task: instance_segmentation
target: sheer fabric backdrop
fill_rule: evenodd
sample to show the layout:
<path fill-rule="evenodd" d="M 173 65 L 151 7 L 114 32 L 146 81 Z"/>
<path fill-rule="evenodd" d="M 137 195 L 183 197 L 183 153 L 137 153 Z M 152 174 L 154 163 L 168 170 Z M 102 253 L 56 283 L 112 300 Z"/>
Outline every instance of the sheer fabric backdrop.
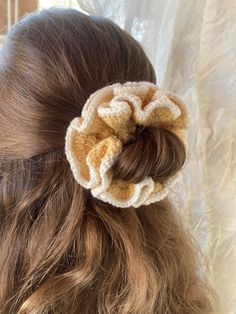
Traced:
<path fill-rule="evenodd" d="M 210 267 L 209 274 L 209 279 L 219 295 L 220 303 L 217 307 L 217 313 L 230 314 L 236 314 L 236 157 L 236 35 L 236 0 L 105 0 L 78 0 L 80 7 L 90 14 L 109 17 L 134 36 L 144 47 L 156 70 L 158 85 L 179 95 L 189 105 L 193 121 L 192 127 L 188 135 L 189 151 L 188 162 L 183 171 L 183 179 L 181 184 L 172 192 L 171 197 L 183 215 L 190 229 L 200 244 Z"/>

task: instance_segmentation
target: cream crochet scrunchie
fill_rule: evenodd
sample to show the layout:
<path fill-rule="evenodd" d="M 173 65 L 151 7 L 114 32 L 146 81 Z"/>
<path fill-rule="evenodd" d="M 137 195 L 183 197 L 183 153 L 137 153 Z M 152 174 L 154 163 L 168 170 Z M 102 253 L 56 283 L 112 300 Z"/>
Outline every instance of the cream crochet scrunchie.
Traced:
<path fill-rule="evenodd" d="M 65 139 L 65 152 L 75 178 L 78 183 L 87 189 L 91 189 L 91 192 L 94 197 L 119 207 L 138 207 L 143 204 L 146 205 L 160 200 L 166 197 L 169 189 L 179 180 L 180 171 L 173 177 L 169 179 L 163 184 L 154 181 L 151 177 L 147 177 L 138 183 L 134 183 L 114 178 L 111 168 L 119 154 L 121 153 L 123 145 L 129 138 L 132 133 L 135 129 L 135 125 L 142 125 L 148 127 L 154 127 L 163 126 L 179 136 L 187 146 L 185 135 L 185 129 L 190 126 L 190 114 L 185 104 L 176 96 L 160 89 L 155 84 L 148 82 L 127 82 L 123 84 L 118 83 L 101 88 L 90 96 L 83 108 L 81 116 L 73 119 L 68 127 Z"/>

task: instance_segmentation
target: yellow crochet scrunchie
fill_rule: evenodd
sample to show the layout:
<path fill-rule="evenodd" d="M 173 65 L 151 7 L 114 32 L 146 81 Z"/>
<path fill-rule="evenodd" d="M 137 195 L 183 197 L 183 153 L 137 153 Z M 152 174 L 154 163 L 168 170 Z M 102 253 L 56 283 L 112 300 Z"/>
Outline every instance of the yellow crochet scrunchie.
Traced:
<path fill-rule="evenodd" d="M 76 181 L 86 189 L 90 189 L 93 196 L 118 207 L 138 207 L 143 204 L 146 205 L 160 200 L 166 197 L 169 188 L 178 182 L 180 171 L 175 175 L 162 184 L 154 181 L 151 177 L 147 177 L 139 183 L 128 182 L 120 179 L 114 178 L 111 168 L 117 157 L 122 151 L 123 144 L 127 141 L 134 130 L 136 125 L 142 125 L 148 127 L 158 127 L 163 126 L 179 136 L 187 146 L 185 135 L 185 129 L 190 126 L 190 114 L 185 104 L 176 96 L 166 91 L 160 90 L 155 84 L 148 82 L 127 82 L 123 84 L 118 83 L 101 88 L 90 96 L 83 108 L 81 116 L 73 119 L 68 127 L 65 139 L 65 150 L 67 158 Z"/>

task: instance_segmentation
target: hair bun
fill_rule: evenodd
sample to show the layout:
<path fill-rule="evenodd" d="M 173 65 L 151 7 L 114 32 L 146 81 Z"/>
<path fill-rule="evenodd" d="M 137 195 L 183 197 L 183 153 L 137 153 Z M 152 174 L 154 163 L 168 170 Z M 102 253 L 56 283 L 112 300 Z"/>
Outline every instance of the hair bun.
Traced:
<path fill-rule="evenodd" d="M 148 82 L 127 82 L 123 84 L 118 83 L 101 88 L 90 96 L 83 108 L 81 117 L 77 117 L 72 120 L 67 130 L 65 150 L 74 176 L 78 183 L 87 189 L 91 189 L 92 196 L 119 207 L 124 207 L 146 205 L 161 200 L 167 195 L 169 188 L 179 180 L 179 171 L 184 163 L 186 155 L 184 146 L 185 140 L 185 129 L 189 127 L 190 116 L 184 103 L 174 95 L 159 89 L 155 84 Z"/>
<path fill-rule="evenodd" d="M 166 180 L 175 175 L 183 166 L 186 158 L 186 151 L 185 146 L 181 139 L 174 133 L 164 128 L 138 126 L 132 138 L 128 142 L 124 144 L 123 149 L 119 156 L 117 158 L 112 168 L 115 178 L 117 178 L 135 183 L 141 182 L 145 177 L 150 177 L 155 181 L 162 183 Z"/>

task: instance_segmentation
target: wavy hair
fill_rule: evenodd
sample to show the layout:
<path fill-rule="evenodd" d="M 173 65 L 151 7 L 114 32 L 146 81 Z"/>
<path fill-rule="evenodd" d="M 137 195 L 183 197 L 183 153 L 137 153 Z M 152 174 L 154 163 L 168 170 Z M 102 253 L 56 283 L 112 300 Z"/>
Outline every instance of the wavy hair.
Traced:
<path fill-rule="evenodd" d="M 64 139 L 69 122 L 81 113 L 82 107 L 91 93 L 108 84 L 129 81 L 145 81 L 156 82 L 155 72 L 140 44 L 108 19 L 89 16 L 72 9 L 59 9 L 55 8 L 26 16 L 12 28 L 1 52 L 0 71 L 0 261 L 0 314 L 78 313 L 85 314 L 132 314 L 208 314 L 212 312 L 208 286 L 200 272 L 201 268 L 196 243 L 182 224 L 173 207 L 167 199 L 158 203 L 137 208 L 116 208 L 93 198 L 90 193 L 79 185 L 74 179 L 64 152 Z M 114 166 L 115 176 L 137 182 L 149 174 L 163 180 L 182 167 L 186 156 L 184 146 L 178 137 L 163 129 L 141 131 L 133 141 L 127 145 Z M 160 154 L 159 163 L 149 160 L 153 154 Z M 151 138 L 152 145 L 144 146 L 146 137 Z"/>

